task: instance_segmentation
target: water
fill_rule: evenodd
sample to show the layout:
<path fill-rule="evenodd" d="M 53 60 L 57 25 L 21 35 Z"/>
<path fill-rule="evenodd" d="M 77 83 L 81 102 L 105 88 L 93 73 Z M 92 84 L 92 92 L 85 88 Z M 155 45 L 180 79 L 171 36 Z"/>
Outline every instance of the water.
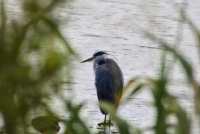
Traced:
<path fill-rule="evenodd" d="M 178 8 L 181 4 L 182 0 L 146 0 L 145 2 L 141 0 L 76 0 L 71 4 L 69 9 L 66 9 L 64 5 L 60 7 L 58 17 L 59 15 L 62 22 L 62 30 L 66 36 L 83 59 L 89 57 L 97 50 L 105 50 L 110 51 L 122 69 L 126 83 L 131 78 L 137 76 L 151 76 L 156 77 L 158 73 L 160 53 L 159 45 L 151 41 L 144 37 L 141 31 L 143 29 L 148 30 L 165 39 L 170 42 L 174 42 L 177 29 L 177 25 L 179 18 Z M 81 65 L 78 60 L 74 62 L 74 71 L 73 98 L 79 102 L 87 102 L 87 104 L 84 108 L 83 113 L 84 118 L 88 121 L 89 126 L 95 129 L 97 123 L 103 120 L 103 116 L 98 109 L 97 102 L 96 91 L 94 85 L 94 78 L 92 66 L 90 63 L 82 64 Z M 129 103 L 125 104 L 120 107 L 119 114 L 135 126 L 141 128 L 148 128 L 152 126 L 154 122 L 154 110 L 151 104 L 152 102 L 151 95 L 146 89 L 135 97 L 131 98 Z M 183 107 L 190 113 L 192 112 L 192 93 L 185 84 L 183 72 L 176 65 L 173 74 L 174 83 L 171 87 L 171 92 L 177 96 L 182 103 Z M 184 52 L 193 65 L 197 68 L 199 68 L 199 64 L 197 58 L 197 54 L 195 48 L 195 43 L 192 34 L 187 25 L 184 24 L 183 39 L 180 45 L 180 51 Z M 200 25 L 200 4 L 199 0 L 190 0 L 187 7 L 188 13 L 197 25 Z M 9 7 L 14 7 L 14 9 L 9 9 L 17 13 L 18 11 L 13 3 L 9 3 Z M 196 134 L 200 133 L 194 128 L 193 133 Z M 199 74 L 199 69 L 195 71 Z"/>
<path fill-rule="evenodd" d="M 143 36 L 140 29 L 147 29 L 154 33 L 160 37 L 164 38 L 170 42 L 174 42 L 178 24 L 179 14 L 177 10 L 180 5 L 181 1 L 160 0 L 162 1 L 149 0 L 144 2 L 140 0 L 122 0 L 124 1 L 116 0 L 85 0 L 83 3 L 81 0 L 77 0 L 72 6 L 72 10 L 70 12 L 70 19 L 68 27 L 64 27 L 64 31 L 73 44 L 75 49 L 79 52 L 82 58 L 86 58 L 92 55 L 97 50 L 104 50 L 111 51 L 122 69 L 126 82 L 131 78 L 138 75 L 153 76 L 157 77 L 157 71 L 159 63 L 160 50 L 158 44 L 150 41 Z M 96 91 L 94 85 L 94 79 L 92 67 L 92 64 L 81 64 L 77 61 L 75 68 L 75 76 L 74 74 L 75 84 L 73 86 L 75 90 L 74 97 L 81 102 L 86 101 L 87 103 L 84 112 L 89 121 L 89 125 L 95 128 L 96 124 L 104 118 L 99 111 L 97 104 Z M 131 98 L 129 103 L 120 107 L 119 114 L 121 115 L 135 126 L 142 128 L 147 128 L 151 127 L 154 121 L 154 111 L 151 105 L 152 101 L 150 93 L 148 91 L 144 91 L 132 99 Z M 176 80 L 174 84 L 171 88 L 173 93 L 177 96 L 182 103 L 183 107 L 189 112 L 192 112 L 192 93 L 185 87 L 182 70 L 178 70 L 176 66 L 173 77 Z M 195 44 L 190 31 L 186 25 L 184 25 L 183 40 L 180 45 L 180 51 L 183 51 L 193 64 L 198 68 L 197 56 L 195 49 Z M 190 1 L 188 7 L 189 14 L 196 24 L 200 24 L 200 19 L 198 15 L 200 11 L 200 3 L 197 1 Z M 192 133 L 198 133 L 195 129 Z"/>

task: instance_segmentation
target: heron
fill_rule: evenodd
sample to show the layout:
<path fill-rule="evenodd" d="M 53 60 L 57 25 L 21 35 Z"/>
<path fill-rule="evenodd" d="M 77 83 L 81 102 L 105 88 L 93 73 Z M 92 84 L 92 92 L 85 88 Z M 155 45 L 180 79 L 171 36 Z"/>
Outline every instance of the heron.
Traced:
<path fill-rule="evenodd" d="M 103 102 L 107 102 L 113 105 L 116 111 L 117 109 L 122 95 L 123 87 L 123 82 L 124 84 L 123 76 L 122 72 L 118 64 L 112 59 L 107 56 L 109 55 L 107 52 L 103 51 L 99 51 L 95 53 L 94 52 L 93 56 L 87 59 L 82 61 L 81 63 L 90 62 L 88 61 L 93 61 L 93 67 L 95 75 L 95 83 L 97 94 L 98 101 L 100 105 L 100 109 L 101 113 L 105 115 L 104 117 L 104 121 L 100 123 L 98 123 L 99 127 L 101 125 L 106 125 L 106 117 L 108 113 L 101 107 L 101 103 Z M 111 124 L 111 116 L 108 121 L 109 125 Z"/>

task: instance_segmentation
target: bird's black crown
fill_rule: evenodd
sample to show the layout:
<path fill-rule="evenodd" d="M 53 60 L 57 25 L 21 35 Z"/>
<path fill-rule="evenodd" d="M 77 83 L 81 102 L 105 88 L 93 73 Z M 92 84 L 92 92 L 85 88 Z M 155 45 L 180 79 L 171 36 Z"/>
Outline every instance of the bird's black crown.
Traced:
<path fill-rule="evenodd" d="M 108 54 L 107 53 L 103 51 L 99 51 L 95 53 L 94 53 L 93 57 L 99 56 L 104 54 Z"/>

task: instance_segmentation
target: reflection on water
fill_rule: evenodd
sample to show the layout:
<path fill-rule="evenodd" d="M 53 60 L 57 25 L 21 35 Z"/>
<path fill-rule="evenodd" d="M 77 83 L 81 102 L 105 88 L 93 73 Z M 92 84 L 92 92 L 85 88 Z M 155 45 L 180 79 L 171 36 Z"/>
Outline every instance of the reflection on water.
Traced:
<path fill-rule="evenodd" d="M 99 124 L 96 128 L 96 134 L 119 134 L 119 131 L 117 129 L 115 124 L 111 123 L 111 125 L 107 124 L 99 126 Z"/>

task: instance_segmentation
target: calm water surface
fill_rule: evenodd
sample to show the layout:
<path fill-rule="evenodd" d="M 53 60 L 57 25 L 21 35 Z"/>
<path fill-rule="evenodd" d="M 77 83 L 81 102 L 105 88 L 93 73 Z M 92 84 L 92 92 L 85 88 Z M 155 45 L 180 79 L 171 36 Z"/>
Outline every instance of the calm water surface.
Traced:
<path fill-rule="evenodd" d="M 123 71 L 126 83 L 131 77 L 139 75 L 156 76 L 158 67 L 160 51 L 158 45 L 150 41 L 143 36 L 140 29 L 147 29 L 170 42 L 174 42 L 174 37 L 176 34 L 179 15 L 177 11 L 181 1 L 159 0 L 149 0 L 144 2 L 141 0 L 88 0 L 83 1 L 77 0 L 73 5 L 70 14 L 70 21 L 67 28 L 65 30 L 66 35 L 80 54 L 82 58 L 86 58 L 93 54 L 97 50 L 105 50 L 109 51 L 113 54 Z M 99 111 L 97 106 L 96 91 L 94 85 L 94 77 L 93 75 L 92 64 L 81 64 L 77 61 L 76 66 L 75 73 L 74 96 L 79 101 L 85 101 L 89 104 L 85 108 L 84 112 L 89 120 L 89 125 L 95 127 L 96 124 L 104 118 Z M 135 97 L 130 99 L 129 103 L 120 107 L 119 114 L 121 115 L 135 126 L 143 128 L 151 127 L 154 121 L 154 110 L 151 105 L 152 101 L 150 93 L 146 90 L 139 94 Z M 173 75 L 175 81 L 171 88 L 172 92 L 177 96 L 182 103 L 184 108 L 190 113 L 192 110 L 192 93 L 185 87 L 182 70 L 178 70 L 176 66 Z M 198 67 L 197 56 L 195 49 L 195 44 L 191 35 L 191 33 L 187 26 L 184 25 L 183 40 L 180 45 L 180 50 L 186 53 L 192 64 Z M 190 0 L 188 7 L 189 15 L 194 19 L 195 23 L 200 24 L 200 18 L 198 14 L 200 11 L 200 2 L 194 0 Z M 194 133 L 198 133 L 194 128 Z"/>
<path fill-rule="evenodd" d="M 64 6 L 60 7 L 58 15 L 62 22 L 62 29 L 67 38 L 70 40 L 74 47 L 80 54 L 81 58 L 87 58 L 93 54 L 97 50 L 106 50 L 110 52 L 119 64 L 123 72 L 125 80 L 125 83 L 131 78 L 135 76 L 152 76 L 156 77 L 158 74 L 160 51 L 158 44 L 152 42 L 145 38 L 141 32 L 141 29 L 146 29 L 165 39 L 170 42 L 174 42 L 177 29 L 177 20 L 179 20 L 178 8 L 182 1 L 180 0 L 148 0 L 144 2 L 143 0 L 75 0 L 68 9 Z M 95 129 L 97 123 L 103 120 L 103 117 L 98 108 L 97 103 L 96 90 L 94 86 L 94 75 L 91 63 L 80 64 L 78 60 L 74 62 L 74 71 L 73 98 L 78 102 L 86 102 L 87 104 L 83 110 L 83 115 L 86 120 L 88 120 L 88 125 Z M 146 90 L 137 95 L 136 97 L 130 98 L 130 102 L 121 106 L 119 110 L 119 114 L 135 126 L 141 128 L 148 128 L 152 126 L 154 121 L 154 110 L 151 105 L 152 103 L 151 94 Z M 183 78 L 183 71 L 175 67 L 173 74 L 174 83 L 171 87 L 171 92 L 178 97 L 184 107 L 188 112 L 192 112 L 192 93 L 187 87 Z M 197 54 L 195 48 L 195 43 L 190 31 L 186 25 L 184 25 L 183 36 L 183 40 L 180 45 L 180 51 L 184 52 L 191 62 L 196 68 L 199 68 L 199 64 L 197 60 Z M 197 25 L 200 25 L 200 0 L 189 0 L 189 3 L 187 7 L 188 13 Z M 14 9 L 14 14 L 18 12 L 18 9 L 14 7 L 16 3 L 12 0 L 8 5 L 10 8 L 10 14 Z M 193 133 L 198 134 L 197 126 L 194 126 Z M 196 72 L 200 73 L 197 69 Z M 66 90 L 66 96 L 68 94 Z"/>

